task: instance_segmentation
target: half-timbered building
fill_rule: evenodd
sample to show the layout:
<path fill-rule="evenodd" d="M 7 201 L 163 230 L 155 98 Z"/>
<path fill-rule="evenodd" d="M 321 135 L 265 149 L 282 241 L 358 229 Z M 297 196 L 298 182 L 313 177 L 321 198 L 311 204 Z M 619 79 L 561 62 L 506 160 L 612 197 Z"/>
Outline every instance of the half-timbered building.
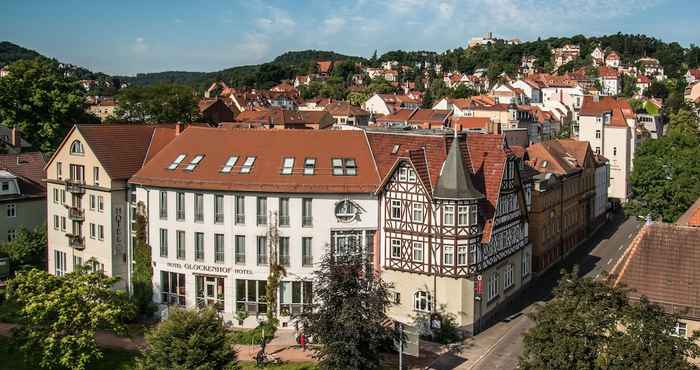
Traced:
<path fill-rule="evenodd" d="M 527 212 L 519 172 L 518 159 L 509 148 L 503 135 L 475 134 L 452 136 L 441 133 L 414 133 L 368 132 L 367 136 L 382 180 L 378 189 L 380 226 L 380 260 L 383 278 L 394 284 L 394 304 L 389 315 L 396 321 L 413 324 L 437 311 L 453 314 L 462 328 L 476 333 L 530 281 L 531 249 L 528 239 Z"/>

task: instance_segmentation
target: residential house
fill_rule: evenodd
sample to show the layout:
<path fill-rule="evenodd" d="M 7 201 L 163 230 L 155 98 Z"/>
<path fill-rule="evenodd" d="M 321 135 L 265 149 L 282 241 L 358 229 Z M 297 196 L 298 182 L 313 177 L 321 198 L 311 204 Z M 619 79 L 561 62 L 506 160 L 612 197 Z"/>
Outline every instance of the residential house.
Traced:
<path fill-rule="evenodd" d="M 684 92 L 684 99 L 691 102 L 700 103 L 700 82 L 696 82 L 687 86 Z"/>
<path fill-rule="evenodd" d="M 616 69 L 620 67 L 621 59 L 621 58 L 617 52 L 613 51 L 606 56 L 605 60 L 605 64 L 607 67 L 614 68 Z"/>
<path fill-rule="evenodd" d="M 233 122 L 237 114 L 240 113 L 234 105 L 230 107 L 226 104 L 222 98 L 206 99 L 206 98 L 199 101 L 198 108 L 203 121 L 213 125 L 217 125 L 222 122 Z"/>
<path fill-rule="evenodd" d="M 32 147 L 31 143 L 30 143 L 23 138 L 19 130 L 15 127 L 9 128 L 6 126 L 0 125 L 0 154 L 17 154 L 28 151 Z"/>
<path fill-rule="evenodd" d="M 603 50 L 600 46 L 597 46 L 590 55 L 593 63 L 593 66 L 597 67 L 603 65 L 605 62 L 605 54 Z"/>
<path fill-rule="evenodd" d="M 685 76 L 686 82 L 687 80 L 688 85 L 692 84 L 698 81 L 700 81 L 700 68 L 691 68 L 686 72 Z"/>
<path fill-rule="evenodd" d="M 4 67 L 0 67 L 0 78 L 2 78 L 8 76 L 10 72 L 9 73 L 9 69 L 5 66 Z"/>
<path fill-rule="evenodd" d="M 492 88 L 488 95 L 494 99 L 496 103 L 509 104 L 525 104 L 529 102 L 527 96 L 522 88 L 515 87 L 507 83 L 497 85 Z"/>
<path fill-rule="evenodd" d="M 478 117 L 452 116 L 450 120 L 450 126 L 455 130 L 459 132 L 465 131 L 466 132 L 489 133 L 497 134 L 500 133 L 500 125 L 493 122 L 487 117 Z"/>
<path fill-rule="evenodd" d="M 665 79 L 664 70 L 661 64 L 658 59 L 645 57 L 638 59 L 636 63 L 639 67 L 640 72 L 648 77 L 653 78 L 660 81 Z"/>
<path fill-rule="evenodd" d="M 542 103 L 542 92 L 540 84 L 530 79 L 526 78 L 524 79 L 520 79 L 510 84 L 512 87 L 522 90 L 527 99 L 527 101 L 533 104 Z"/>
<path fill-rule="evenodd" d="M 281 130 L 282 129 L 324 129 L 332 127 L 336 120 L 326 111 L 303 111 L 299 110 L 295 111 L 276 108 L 271 108 L 265 110 L 241 112 L 236 118 L 236 122 L 219 124 L 220 127 L 229 128 L 264 128 Z"/>
<path fill-rule="evenodd" d="M 308 75 L 299 75 L 295 77 L 295 78 L 293 86 L 298 89 L 301 86 L 306 86 L 310 85 L 311 79 L 312 78 Z"/>
<path fill-rule="evenodd" d="M 115 116 L 115 112 L 118 107 L 117 101 L 113 99 L 101 99 L 95 103 L 88 106 L 88 112 L 93 114 L 98 117 L 101 121 L 105 121 L 107 118 Z"/>
<path fill-rule="evenodd" d="M 637 91 L 637 95 L 639 96 L 643 96 L 645 91 L 650 87 L 651 83 L 651 81 L 647 76 L 640 74 L 637 78 L 635 84 Z"/>
<path fill-rule="evenodd" d="M 347 102 L 335 102 L 337 103 L 332 103 L 325 106 L 325 110 L 335 119 L 335 125 L 344 126 L 366 127 L 369 121 L 370 113 L 362 109 Z"/>
<path fill-rule="evenodd" d="M 362 104 L 361 108 L 373 114 L 379 114 L 386 115 L 391 114 L 400 109 L 415 109 L 420 107 L 421 101 L 405 95 L 389 94 L 375 94 Z"/>
<path fill-rule="evenodd" d="M 43 180 L 44 174 L 45 156 L 39 152 L 24 152 L 22 153 L 0 154 L 0 244 L 14 240 L 21 228 L 32 230 L 38 226 L 46 227 L 46 186 Z"/>
<path fill-rule="evenodd" d="M 328 78 L 330 76 L 334 66 L 339 61 L 317 61 L 316 63 L 319 76 L 322 79 Z"/>
<path fill-rule="evenodd" d="M 610 95 L 614 96 L 619 94 L 621 90 L 621 86 L 619 74 L 617 70 L 610 67 L 604 66 L 598 67 L 598 80 L 600 84 L 602 89 L 601 93 L 604 95 Z"/>
<path fill-rule="evenodd" d="M 566 44 L 559 48 L 554 48 L 551 50 L 553 61 L 555 68 L 558 68 L 565 64 L 566 64 L 579 58 L 580 54 L 580 46 L 578 45 Z"/>

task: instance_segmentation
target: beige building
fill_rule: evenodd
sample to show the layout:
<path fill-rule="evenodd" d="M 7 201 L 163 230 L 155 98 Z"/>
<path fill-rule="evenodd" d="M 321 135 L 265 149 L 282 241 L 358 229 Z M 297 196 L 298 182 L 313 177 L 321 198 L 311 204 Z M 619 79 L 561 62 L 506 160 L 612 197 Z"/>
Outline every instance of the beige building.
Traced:
<path fill-rule="evenodd" d="M 100 270 L 109 276 L 121 277 L 118 288 L 127 289 L 129 272 L 129 241 L 130 237 L 128 221 L 130 217 L 128 179 L 178 133 L 179 128 L 138 125 L 77 125 L 72 128 L 45 167 L 48 198 L 46 212 L 48 219 L 48 264 L 50 274 L 61 275 L 73 271 L 76 266 L 87 264 L 94 270 Z"/>
<path fill-rule="evenodd" d="M 39 152 L 26 152 L 28 153 L 0 155 L 0 244 L 14 240 L 21 227 L 32 231 L 35 227 L 45 223 L 46 201 L 46 188 L 42 181 L 45 161 L 44 155 Z"/>
<path fill-rule="evenodd" d="M 118 107 L 118 105 L 116 101 L 112 99 L 106 99 L 98 102 L 89 106 L 88 111 L 98 117 L 101 121 L 105 121 L 109 117 L 114 116 L 115 112 Z"/>

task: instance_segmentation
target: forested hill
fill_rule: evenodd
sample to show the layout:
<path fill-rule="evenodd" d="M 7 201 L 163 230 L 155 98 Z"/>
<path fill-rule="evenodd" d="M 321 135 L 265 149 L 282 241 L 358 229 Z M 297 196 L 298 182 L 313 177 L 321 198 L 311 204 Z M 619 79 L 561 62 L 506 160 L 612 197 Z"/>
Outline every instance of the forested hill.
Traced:
<path fill-rule="evenodd" d="M 19 60 L 24 59 L 29 59 L 43 56 L 37 52 L 33 50 L 27 49 L 7 41 L 2 41 L 0 44 L 0 67 L 7 65 Z"/>

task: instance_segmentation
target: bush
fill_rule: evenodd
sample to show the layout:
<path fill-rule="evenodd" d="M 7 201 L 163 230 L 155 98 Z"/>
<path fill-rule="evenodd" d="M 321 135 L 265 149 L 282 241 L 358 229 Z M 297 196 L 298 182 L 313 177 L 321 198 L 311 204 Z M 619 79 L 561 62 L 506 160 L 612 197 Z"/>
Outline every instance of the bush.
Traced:
<path fill-rule="evenodd" d="M 267 343 L 274 337 L 277 327 L 274 323 L 263 322 L 259 324 L 256 328 L 247 330 L 240 330 L 234 331 L 231 335 L 231 339 L 235 344 L 244 345 L 260 345 L 263 334 L 263 331 Z"/>

